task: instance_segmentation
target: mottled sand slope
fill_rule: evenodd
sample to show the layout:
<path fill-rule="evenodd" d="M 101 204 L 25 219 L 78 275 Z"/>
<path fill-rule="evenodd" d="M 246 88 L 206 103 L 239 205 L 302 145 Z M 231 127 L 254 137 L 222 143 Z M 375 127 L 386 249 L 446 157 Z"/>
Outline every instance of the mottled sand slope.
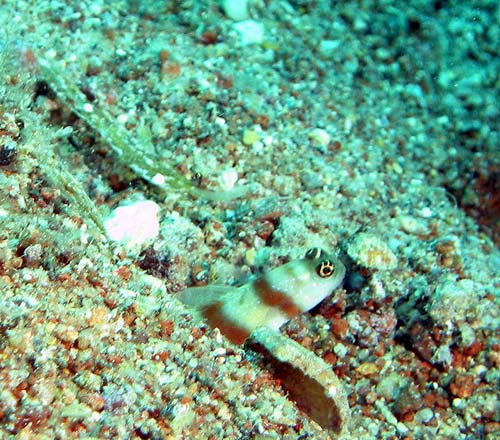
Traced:
<path fill-rule="evenodd" d="M 441 439 L 499 438 L 500 420 L 497 397 L 499 379 L 500 225 L 500 93 L 500 8 L 496 1 L 403 1 L 249 1 L 248 21 L 237 22 L 214 1 L 133 1 L 25 2 L 0 0 L 0 78 L 0 438 L 277 439 L 329 438 L 284 393 L 266 357 L 247 346 L 237 347 L 195 318 L 174 298 L 185 286 L 210 282 L 237 284 L 300 255 L 313 246 L 338 249 L 349 270 L 343 287 L 314 310 L 288 323 L 282 331 L 330 364 L 345 386 L 351 407 L 350 436 L 354 439 Z M 104 238 L 103 223 L 113 209 L 128 200 L 153 200 L 159 207 L 159 234 L 139 245 L 115 244 Z M 164 182 L 151 170 L 165 169 Z"/>

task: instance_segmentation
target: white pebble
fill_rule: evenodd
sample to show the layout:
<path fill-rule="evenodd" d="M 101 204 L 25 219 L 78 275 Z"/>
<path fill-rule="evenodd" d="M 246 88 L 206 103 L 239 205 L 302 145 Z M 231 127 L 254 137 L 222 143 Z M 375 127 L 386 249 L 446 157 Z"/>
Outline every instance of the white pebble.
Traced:
<path fill-rule="evenodd" d="M 240 21 L 245 20 L 249 18 L 248 11 L 248 0 L 223 0 L 221 5 L 224 12 L 227 17 L 231 19 L 236 21 Z"/>
<path fill-rule="evenodd" d="M 159 206 L 154 202 L 145 200 L 137 202 L 130 202 L 129 204 L 118 207 L 112 213 L 105 221 L 105 228 L 110 239 L 128 247 L 142 246 L 144 243 L 157 237 L 159 233 L 159 223 L 158 218 Z"/>
<path fill-rule="evenodd" d="M 329 133 L 325 130 L 320 128 L 314 128 L 309 134 L 309 138 L 319 145 L 324 147 L 328 146 L 331 140 Z"/>
<path fill-rule="evenodd" d="M 239 32 L 242 44 L 244 45 L 257 44 L 261 44 L 264 39 L 264 27 L 263 23 L 253 20 L 249 19 L 234 24 L 234 28 Z"/>

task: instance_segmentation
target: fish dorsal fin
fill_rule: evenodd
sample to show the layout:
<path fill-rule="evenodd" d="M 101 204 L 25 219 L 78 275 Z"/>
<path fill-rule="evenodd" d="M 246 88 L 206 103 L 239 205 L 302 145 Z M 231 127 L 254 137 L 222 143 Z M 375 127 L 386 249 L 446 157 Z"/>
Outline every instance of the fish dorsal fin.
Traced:
<path fill-rule="evenodd" d="M 225 296 L 238 289 L 237 287 L 224 285 L 206 285 L 208 286 L 191 287 L 184 290 L 179 296 L 180 301 L 190 307 L 200 310 L 222 301 Z"/>

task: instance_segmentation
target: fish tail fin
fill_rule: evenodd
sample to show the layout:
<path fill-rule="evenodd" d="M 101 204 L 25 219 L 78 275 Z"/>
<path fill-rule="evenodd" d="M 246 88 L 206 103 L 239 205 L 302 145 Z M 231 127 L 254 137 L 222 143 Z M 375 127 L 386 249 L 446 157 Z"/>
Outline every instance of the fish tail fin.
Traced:
<path fill-rule="evenodd" d="M 232 342 L 236 344 L 241 344 L 246 340 L 251 332 L 243 327 L 228 314 L 227 309 L 224 309 L 225 302 L 228 294 L 234 293 L 235 288 L 230 286 L 225 286 L 209 285 L 209 286 L 186 288 L 179 296 L 180 301 L 186 305 L 196 310 L 209 324 L 212 328 L 216 328 Z"/>

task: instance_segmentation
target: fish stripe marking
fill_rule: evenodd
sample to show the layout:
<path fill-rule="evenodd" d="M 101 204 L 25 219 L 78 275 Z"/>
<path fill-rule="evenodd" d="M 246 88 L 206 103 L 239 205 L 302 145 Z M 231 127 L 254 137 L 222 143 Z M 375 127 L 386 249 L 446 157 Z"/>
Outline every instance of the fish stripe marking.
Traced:
<path fill-rule="evenodd" d="M 261 277 L 253 282 L 253 288 L 256 293 L 266 305 L 278 308 L 289 317 L 291 318 L 303 312 L 286 293 L 271 287 L 265 277 Z"/>
<path fill-rule="evenodd" d="M 232 342 L 236 344 L 242 344 L 250 334 L 247 330 L 239 327 L 224 316 L 221 309 L 223 303 L 217 302 L 207 306 L 202 309 L 202 314 L 212 328 L 216 327 L 220 330 L 222 334 L 228 338 Z"/>

